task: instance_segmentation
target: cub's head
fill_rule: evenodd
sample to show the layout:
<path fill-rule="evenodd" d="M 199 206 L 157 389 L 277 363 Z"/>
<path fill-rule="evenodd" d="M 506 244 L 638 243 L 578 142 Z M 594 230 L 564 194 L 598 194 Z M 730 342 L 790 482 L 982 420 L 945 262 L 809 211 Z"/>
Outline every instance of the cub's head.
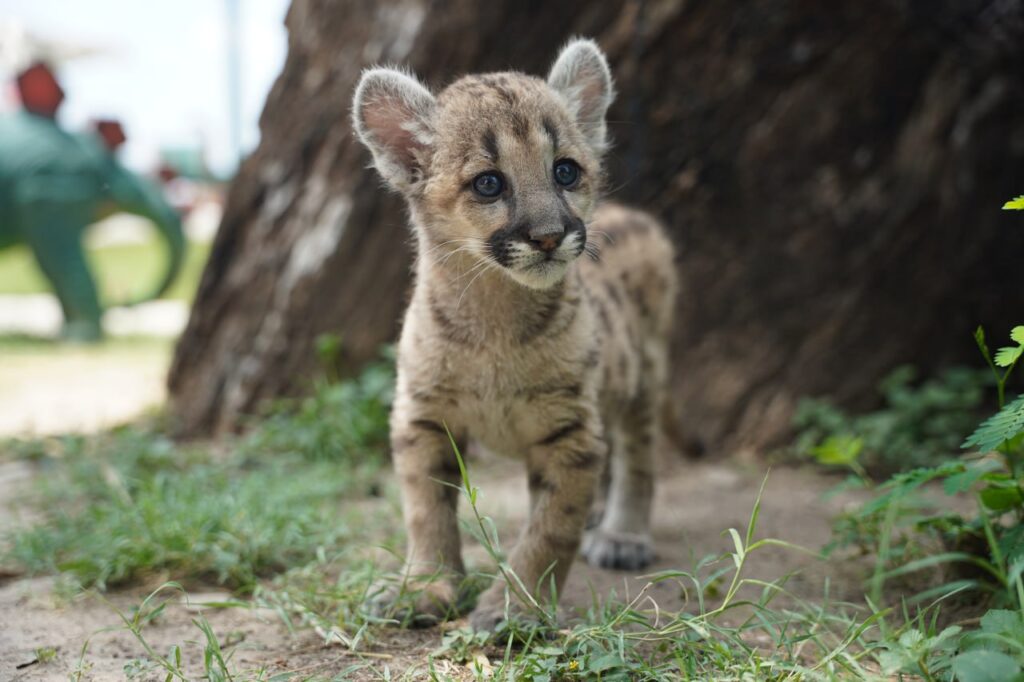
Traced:
<path fill-rule="evenodd" d="M 445 263 L 475 263 L 481 267 L 495 266 L 525 286 L 544 289 L 562 279 L 570 263 L 584 251 L 587 239 L 586 227 L 598 198 L 601 181 L 600 157 L 607 145 L 605 113 L 613 98 L 612 80 L 603 54 L 592 40 L 575 40 L 567 45 L 556 60 L 546 81 L 516 72 L 463 77 L 435 96 L 410 74 L 380 67 L 365 72 L 355 92 L 353 116 L 356 133 L 373 154 L 375 166 L 387 182 L 406 197 L 421 233 L 421 256 Z"/>

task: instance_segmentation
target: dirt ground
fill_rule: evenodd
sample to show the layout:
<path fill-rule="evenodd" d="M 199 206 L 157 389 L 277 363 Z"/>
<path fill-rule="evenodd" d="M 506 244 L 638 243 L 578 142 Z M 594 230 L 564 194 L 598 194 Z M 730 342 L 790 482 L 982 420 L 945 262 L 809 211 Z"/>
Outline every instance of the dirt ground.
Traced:
<path fill-rule="evenodd" d="M 115 345 L 105 349 L 12 347 L 10 362 L 0 364 L 0 435 L 96 430 L 136 416 L 143 405 L 159 403 L 163 392 L 163 373 L 170 356 L 170 342 Z M 120 626 L 116 609 L 129 614 L 160 581 L 102 595 L 59 596 L 54 579 L 19 576 L 0 568 L 0 680 L 66 680 L 81 664 L 87 672 L 82 679 L 124 680 L 126 663 L 146 655 L 142 645 Z M 689 462 L 667 457 L 656 500 L 654 531 L 659 559 L 648 571 L 691 568 L 699 558 L 731 548 L 722 532 L 731 527 L 744 529 L 767 467 L 754 459 Z M 267 670 L 267 676 L 287 672 L 330 677 L 353 666 L 387 667 L 394 674 L 424 668 L 428 654 L 441 644 L 442 630 L 384 630 L 357 656 L 339 645 L 326 646 L 311 629 L 290 634 L 276 613 L 245 608 L 203 608 L 208 620 L 231 656 L 235 671 Z M 817 550 L 829 539 L 829 517 L 854 499 L 848 494 L 827 498 L 823 495 L 838 482 L 815 470 L 777 466 L 767 479 L 757 537 L 774 537 Z M 830 597 L 856 599 L 861 595 L 859 567 L 848 562 L 825 564 L 799 553 L 769 546 L 752 557 L 750 576 L 775 579 L 797 570 L 787 585 L 795 594 L 815 601 L 822 599 L 827 575 L 831 577 Z M 469 466 L 474 485 L 480 489 L 480 510 L 496 520 L 507 547 L 525 520 L 527 487 L 519 465 L 504 461 L 479 460 Z M 171 601 L 164 613 L 145 628 L 145 636 L 158 653 L 166 655 L 172 645 L 181 644 L 191 672 L 200 672 L 203 635 L 192 621 L 200 607 L 192 606 L 170 591 L 164 596 Z M 592 568 L 578 561 L 563 592 L 563 605 L 585 608 L 593 594 L 606 596 L 613 590 L 620 599 L 636 595 L 648 582 L 643 577 Z M 0 461 L 0 534 L 31 520 L 31 510 L 14 506 L 15 493 L 24 491 L 35 474 L 32 464 L 21 461 Z M 682 609 L 681 591 L 666 581 L 649 588 L 648 595 L 663 609 Z M 215 587 L 190 585 L 188 602 L 193 605 L 224 600 L 231 597 Z M 467 559 L 470 565 L 486 565 L 483 549 L 467 542 Z M 436 668 L 455 677 L 471 678 L 468 670 L 442 660 Z M 46 662 L 38 661 L 37 650 L 54 648 L 57 656 Z M 379 499 L 380 513 L 396 517 L 393 504 Z M 353 679 L 381 679 L 369 671 L 354 672 Z M 163 679 L 157 672 L 142 678 Z"/>
<path fill-rule="evenodd" d="M 126 662 L 144 655 L 143 647 L 125 630 L 106 630 L 120 624 L 114 607 L 129 613 L 153 586 L 64 600 L 55 595 L 53 579 L 9 576 L 0 579 L 0 680 L 64 680 L 83 660 L 90 680 L 124 679 Z M 329 676 L 353 666 L 367 665 L 397 673 L 425 666 L 427 655 L 441 644 L 440 628 L 413 631 L 387 630 L 361 654 L 352 654 L 339 645 L 324 646 L 320 637 L 308 630 L 290 634 L 274 612 L 237 608 L 207 608 L 203 612 L 222 641 L 226 641 L 236 671 L 266 669 L 268 675 L 287 672 Z M 689 569 L 701 556 L 729 549 L 729 541 L 721 532 L 730 527 L 744 528 L 766 468 L 730 462 L 675 462 L 671 463 L 657 490 L 655 536 L 660 559 L 648 572 L 672 568 Z M 853 499 L 849 496 L 823 497 L 837 481 L 810 469 L 779 467 L 771 471 L 765 490 L 757 537 L 774 537 L 817 550 L 829 538 L 829 517 Z M 831 599 L 857 598 L 861 593 L 857 567 L 848 562 L 828 564 L 786 549 L 767 548 L 753 556 L 751 576 L 774 579 L 796 570 L 787 587 L 799 596 L 818 601 L 824 594 L 826 576 L 832 576 Z M 470 469 L 476 486 L 481 490 L 481 509 L 498 521 L 503 537 L 512 538 L 525 519 L 526 487 L 524 478 L 511 463 L 479 462 Z M 202 660 L 201 633 L 192 622 L 197 608 L 168 592 L 171 606 L 144 631 L 157 652 L 165 654 L 172 644 L 184 644 L 184 657 L 195 671 Z M 586 606 L 595 594 L 636 595 L 647 582 L 643 577 L 596 569 L 577 561 L 563 595 L 566 606 Z M 26 463 L 10 462 L 0 465 L 0 500 L 9 500 L 13 486 L 22 487 L 33 473 Z M 666 581 L 650 588 L 648 594 L 663 608 L 680 609 L 680 590 Z M 231 596 L 215 589 L 190 588 L 189 601 L 193 604 L 226 600 Z M 468 678 L 469 671 L 442 660 L 439 671 Z M 4 509 L 0 529 L 23 520 L 8 506 Z M 54 660 L 33 663 L 39 648 L 56 648 Z M 483 554 L 479 547 L 467 548 L 468 562 L 481 564 Z M 379 679 L 367 671 L 353 674 L 353 679 Z M 144 679 L 163 679 L 155 673 Z"/>

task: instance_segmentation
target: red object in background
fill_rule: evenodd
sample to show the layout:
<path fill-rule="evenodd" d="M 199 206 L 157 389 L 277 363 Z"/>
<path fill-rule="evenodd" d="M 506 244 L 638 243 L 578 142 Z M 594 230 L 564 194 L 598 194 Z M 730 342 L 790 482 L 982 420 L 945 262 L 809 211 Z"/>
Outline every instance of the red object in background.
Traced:
<path fill-rule="evenodd" d="M 114 152 L 127 140 L 123 127 L 119 121 L 115 119 L 101 119 L 94 122 L 94 126 L 96 131 L 103 141 L 108 150 Z"/>
<path fill-rule="evenodd" d="M 171 166 L 162 162 L 157 171 L 157 175 L 162 183 L 166 184 L 174 180 L 178 177 L 177 171 Z"/>
<path fill-rule="evenodd" d="M 41 62 L 36 62 L 17 75 L 17 87 L 23 107 L 31 113 L 48 118 L 54 119 L 59 108 L 65 97 L 64 92 L 49 66 Z"/>

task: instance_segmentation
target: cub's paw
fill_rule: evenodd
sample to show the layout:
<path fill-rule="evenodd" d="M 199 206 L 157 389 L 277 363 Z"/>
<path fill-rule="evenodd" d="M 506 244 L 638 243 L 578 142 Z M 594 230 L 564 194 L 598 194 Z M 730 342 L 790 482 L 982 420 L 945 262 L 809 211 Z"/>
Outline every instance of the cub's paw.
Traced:
<path fill-rule="evenodd" d="M 514 596 L 506 602 L 505 585 L 504 581 L 498 581 L 482 594 L 476 606 L 468 617 L 469 625 L 474 632 L 486 631 L 495 634 L 506 632 L 513 636 L 533 629 L 542 624 L 547 617 L 525 606 Z"/>
<path fill-rule="evenodd" d="M 527 634 L 544 625 L 546 617 L 530 612 L 511 603 L 506 609 L 505 603 L 489 605 L 481 602 L 470 614 L 468 619 L 471 629 L 475 632 L 486 632 L 499 635 L 525 639 Z"/>
<path fill-rule="evenodd" d="M 598 529 L 585 533 L 581 549 L 581 553 L 590 565 L 602 568 L 625 570 L 635 570 L 644 568 L 653 562 L 655 558 L 652 539 L 646 534 L 620 533 Z"/>
<path fill-rule="evenodd" d="M 428 627 L 459 616 L 459 591 L 454 581 L 439 578 L 432 580 L 411 579 L 404 582 L 380 582 L 373 585 L 368 592 L 366 607 L 367 612 L 374 617 L 394 621 L 401 627 Z"/>
<path fill-rule="evenodd" d="M 510 618 L 514 620 L 521 611 L 515 599 L 506 600 L 506 585 L 504 581 L 499 579 L 494 582 L 480 595 L 476 605 L 470 614 L 468 620 L 473 631 L 477 632 L 486 631 L 492 633 L 496 633 L 502 624 L 507 622 Z"/>
<path fill-rule="evenodd" d="M 508 620 L 504 604 L 498 605 L 492 605 L 480 604 L 469 615 L 469 625 L 474 632 L 479 632 L 483 631 L 494 633 Z"/>

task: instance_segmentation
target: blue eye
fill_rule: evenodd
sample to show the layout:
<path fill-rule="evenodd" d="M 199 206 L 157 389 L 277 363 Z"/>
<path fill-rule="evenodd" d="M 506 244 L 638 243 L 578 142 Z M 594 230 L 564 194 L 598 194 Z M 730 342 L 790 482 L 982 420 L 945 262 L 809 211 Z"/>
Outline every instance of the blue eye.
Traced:
<path fill-rule="evenodd" d="M 575 185 L 578 181 L 580 174 L 580 168 L 574 161 L 566 159 L 557 162 L 554 168 L 554 177 L 557 183 L 563 187 L 569 188 Z"/>
<path fill-rule="evenodd" d="M 473 190 L 482 197 L 491 198 L 498 196 L 503 190 L 503 180 L 499 174 L 492 172 L 486 172 L 475 177 L 472 182 Z"/>

